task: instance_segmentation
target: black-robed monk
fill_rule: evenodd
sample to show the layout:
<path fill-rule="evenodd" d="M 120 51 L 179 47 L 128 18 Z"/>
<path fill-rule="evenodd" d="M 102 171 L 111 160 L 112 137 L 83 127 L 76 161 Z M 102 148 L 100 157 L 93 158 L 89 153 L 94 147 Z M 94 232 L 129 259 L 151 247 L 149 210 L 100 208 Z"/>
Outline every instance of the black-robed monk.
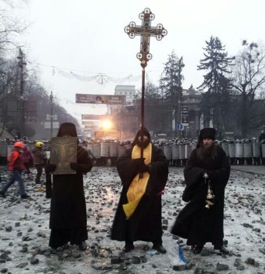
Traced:
<path fill-rule="evenodd" d="M 50 220 L 50 226 L 51 232 L 49 246 L 53 248 L 57 248 L 63 246 L 68 243 L 78 245 L 81 250 L 87 249 L 85 241 L 88 239 L 87 224 L 87 218 L 85 198 L 83 184 L 83 174 L 89 172 L 92 167 L 92 162 L 86 150 L 79 145 L 77 147 L 77 162 L 70 164 L 71 169 L 75 170 L 77 174 L 68 174 L 52 175 L 53 185 L 51 201 Z M 77 137 L 75 125 L 71 123 L 63 123 L 60 127 L 57 137 L 70 136 Z M 46 172 L 51 172 L 56 169 L 56 165 L 48 165 L 46 168 Z"/>
<path fill-rule="evenodd" d="M 216 132 L 214 128 L 205 128 L 201 130 L 197 146 L 192 152 L 190 157 L 184 169 L 184 175 L 186 186 L 182 197 L 184 201 L 188 202 L 186 206 L 181 210 L 174 224 L 171 233 L 187 239 L 187 245 L 191 245 L 192 249 L 195 254 L 200 253 L 205 243 L 209 242 L 213 244 L 215 249 L 217 249 L 224 253 L 229 253 L 223 246 L 223 241 L 224 233 L 223 229 L 224 209 L 224 200 L 225 190 L 230 174 L 230 164 L 229 159 L 221 147 L 215 145 L 214 141 Z"/>
<path fill-rule="evenodd" d="M 143 128 L 143 140 L 141 136 L 141 130 L 137 133 L 131 148 L 127 150 L 117 161 L 117 169 L 123 186 L 112 228 L 111 235 L 111 239 L 125 242 L 124 252 L 128 252 L 134 248 L 134 242 L 140 240 L 154 243 L 152 247 L 161 253 L 167 253 L 162 244 L 161 205 L 161 195 L 167 182 L 168 172 L 168 162 L 162 150 L 152 144 L 150 139 L 150 135 L 147 129 Z M 143 159 L 141 159 L 141 146 L 143 150 Z"/>

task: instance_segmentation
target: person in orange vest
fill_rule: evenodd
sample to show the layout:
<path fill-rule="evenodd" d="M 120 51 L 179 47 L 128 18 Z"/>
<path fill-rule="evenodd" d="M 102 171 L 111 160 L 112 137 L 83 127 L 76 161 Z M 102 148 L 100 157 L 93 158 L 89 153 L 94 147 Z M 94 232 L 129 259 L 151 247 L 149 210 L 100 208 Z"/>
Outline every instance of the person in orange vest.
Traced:
<path fill-rule="evenodd" d="M 13 146 L 14 148 L 10 154 L 7 159 L 8 161 L 8 169 L 10 173 L 9 179 L 7 183 L 0 192 L 0 195 L 4 198 L 6 197 L 5 193 L 11 185 L 13 185 L 15 181 L 18 181 L 19 185 L 19 193 L 22 199 L 26 199 L 30 197 L 26 194 L 23 180 L 21 176 L 21 173 L 25 168 L 23 164 L 23 161 L 21 157 L 21 152 L 24 147 L 24 143 L 19 141 L 20 142 L 15 142 Z"/>

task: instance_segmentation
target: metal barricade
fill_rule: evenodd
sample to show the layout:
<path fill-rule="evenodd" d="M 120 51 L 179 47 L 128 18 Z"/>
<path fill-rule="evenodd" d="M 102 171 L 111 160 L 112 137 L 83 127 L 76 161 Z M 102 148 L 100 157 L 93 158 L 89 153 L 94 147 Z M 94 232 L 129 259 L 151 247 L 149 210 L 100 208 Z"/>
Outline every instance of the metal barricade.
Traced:
<path fill-rule="evenodd" d="M 122 144 L 118 144 L 117 150 L 118 156 L 119 158 L 122 154 L 123 156 L 123 154 L 126 150 L 126 147 Z"/>
<path fill-rule="evenodd" d="M 265 143 L 262 142 L 261 145 L 261 157 L 262 165 L 265 165 Z"/>
<path fill-rule="evenodd" d="M 0 165 L 6 165 L 7 163 L 7 148 L 8 146 L 6 142 L 0 142 Z"/>
<path fill-rule="evenodd" d="M 101 144 L 99 143 L 93 143 L 92 146 L 92 152 L 96 159 L 99 159 L 101 154 Z"/>
<path fill-rule="evenodd" d="M 261 143 L 257 142 L 253 142 L 252 145 L 253 157 L 254 165 L 260 165 L 261 160 L 262 156 L 261 154 L 262 148 L 262 147 Z M 265 155 L 264 153 L 264 157 L 265 159 Z"/>
<path fill-rule="evenodd" d="M 237 163 L 237 164 L 242 165 L 244 165 L 244 149 L 243 142 L 239 141 L 238 140 L 235 144 L 235 156 Z"/>
<path fill-rule="evenodd" d="M 177 162 L 179 158 L 179 149 L 177 145 L 176 144 L 172 144 L 171 147 L 172 152 L 171 150 L 172 158 L 172 164 L 173 166 L 177 166 Z"/>
<path fill-rule="evenodd" d="M 165 156 L 169 162 L 169 165 L 172 165 L 172 153 L 171 146 L 169 144 L 165 144 L 163 147 L 163 151 Z"/>
<path fill-rule="evenodd" d="M 192 147 L 190 143 L 186 143 L 188 144 L 185 144 L 185 159 L 188 159 L 190 157 L 192 149 Z"/>
<path fill-rule="evenodd" d="M 183 166 L 184 165 L 185 153 L 185 144 L 181 143 L 179 145 L 178 143 L 179 151 L 179 162 L 180 166 Z"/>
<path fill-rule="evenodd" d="M 117 157 L 118 153 L 117 144 L 116 142 L 113 142 L 109 144 L 109 156 L 112 157 Z"/>
<path fill-rule="evenodd" d="M 118 153 L 118 149 L 117 146 L 118 146 L 117 142 L 112 142 L 110 143 L 109 144 L 109 153 L 111 165 L 114 166 L 116 163 Z"/>
<path fill-rule="evenodd" d="M 109 143 L 105 142 L 102 142 L 101 145 L 100 156 L 103 157 L 109 157 Z"/>
<path fill-rule="evenodd" d="M 12 146 L 14 145 L 7 145 L 7 156 L 10 155 L 14 147 Z"/>
<path fill-rule="evenodd" d="M 252 143 L 248 140 L 246 140 L 243 145 L 243 150 L 244 158 L 246 162 L 247 165 L 252 165 Z"/>
<path fill-rule="evenodd" d="M 228 143 L 228 148 L 230 160 L 231 165 L 235 165 L 236 164 L 235 155 L 235 145 L 234 141 L 230 141 L 229 145 Z"/>
<path fill-rule="evenodd" d="M 193 141 L 191 144 L 191 153 L 195 148 L 196 150 L 197 144 L 197 142 Z"/>
<path fill-rule="evenodd" d="M 230 156 L 229 151 L 229 145 L 227 141 L 223 141 L 221 144 L 222 149 L 223 149 L 227 156 Z"/>

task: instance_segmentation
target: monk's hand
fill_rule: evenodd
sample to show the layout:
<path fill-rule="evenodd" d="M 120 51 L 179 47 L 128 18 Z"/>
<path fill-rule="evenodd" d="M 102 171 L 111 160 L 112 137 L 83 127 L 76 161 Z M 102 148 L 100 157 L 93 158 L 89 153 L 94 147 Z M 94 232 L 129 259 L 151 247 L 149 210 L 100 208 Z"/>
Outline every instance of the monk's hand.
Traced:
<path fill-rule="evenodd" d="M 137 159 L 132 159 L 133 163 L 135 163 L 135 164 L 137 168 L 143 163 L 144 163 L 144 159 L 146 158 L 135 158 Z"/>
<path fill-rule="evenodd" d="M 144 163 L 144 158 L 143 161 L 142 160 L 138 167 L 138 172 L 141 173 L 148 172 L 149 171 L 149 167 Z"/>

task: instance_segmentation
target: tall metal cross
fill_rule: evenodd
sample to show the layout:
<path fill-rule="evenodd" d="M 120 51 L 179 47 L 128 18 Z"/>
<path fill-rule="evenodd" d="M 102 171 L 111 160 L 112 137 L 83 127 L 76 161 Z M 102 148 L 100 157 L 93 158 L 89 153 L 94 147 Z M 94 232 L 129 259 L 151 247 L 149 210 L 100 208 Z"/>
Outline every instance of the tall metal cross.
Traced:
<path fill-rule="evenodd" d="M 136 36 L 141 36 L 140 51 L 137 55 L 137 58 L 141 61 L 141 65 L 144 69 L 147 65 L 147 63 L 151 58 L 152 60 L 152 55 L 149 51 L 150 45 L 150 37 L 156 37 L 156 39 L 160 41 L 163 37 L 167 35 L 167 31 L 163 26 L 162 24 L 158 24 L 155 28 L 151 26 L 151 21 L 154 20 L 155 16 L 151 11 L 149 8 L 145 8 L 143 12 L 139 14 L 139 19 L 143 20 L 141 26 L 137 25 L 134 21 L 130 22 L 129 25 L 126 26 L 124 30 L 128 34 L 130 38 L 134 38 Z"/>
<path fill-rule="evenodd" d="M 142 21 L 141 25 L 136 25 L 136 23 L 132 21 L 125 27 L 124 31 L 128 34 L 130 38 L 134 38 L 136 36 L 141 36 L 140 51 L 136 56 L 140 61 L 142 68 L 142 84 L 141 107 L 141 139 L 143 142 L 144 115 L 144 105 L 145 83 L 145 67 L 147 66 L 147 62 L 152 59 L 152 55 L 149 51 L 150 47 L 150 37 L 156 37 L 156 39 L 160 41 L 163 37 L 167 35 L 167 31 L 162 24 L 158 24 L 155 28 L 151 26 L 151 21 L 154 20 L 155 16 L 149 8 L 145 8 L 142 13 L 139 14 L 139 17 Z M 141 157 L 143 157 L 143 149 L 141 149 Z"/>

